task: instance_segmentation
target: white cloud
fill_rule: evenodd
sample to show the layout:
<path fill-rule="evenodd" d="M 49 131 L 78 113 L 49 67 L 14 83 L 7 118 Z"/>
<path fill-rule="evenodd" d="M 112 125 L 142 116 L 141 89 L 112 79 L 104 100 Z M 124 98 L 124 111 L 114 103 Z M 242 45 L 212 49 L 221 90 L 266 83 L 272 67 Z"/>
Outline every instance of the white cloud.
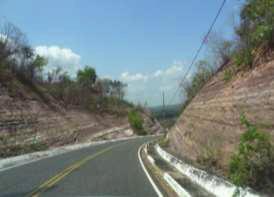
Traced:
<path fill-rule="evenodd" d="M 68 48 L 64 48 L 57 46 L 36 46 L 35 49 L 36 54 L 40 55 L 44 57 L 48 60 L 48 64 L 45 69 L 45 72 L 50 72 L 58 67 L 62 68 L 63 71 L 67 72 L 70 76 L 75 76 L 76 72 L 80 69 L 80 62 L 81 58 L 80 55 L 79 55 Z"/>
<path fill-rule="evenodd" d="M 141 81 L 139 80 L 143 81 L 146 81 L 148 76 L 145 75 L 140 73 L 132 74 L 131 74 L 128 72 L 124 72 L 120 75 L 122 76 L 120 77 L 122 81 L 128 82 L 137 81 Z"/>
<path fill-rule="evenodd" d="M 151 73 L 145 74 L 147 73 L 135 73 L 123 72 L 120 76 L 120 80 L 128 84 L 127 94 L 127 98 L 132 101 L 136 103 L 144 103 L 148 102 L 149 105 L 161 105 L 161 96 L 163 91 L 165 91 L 166 98 L 168 101 L 173 94 L 174 96 L 174 91 L 178 89 L 178 86 L 184 74 L 185 70 L 184 63 L 180 61 L 174 61 L 174 63 L 164 69 L 159 69 Z M 179 95 L 173 101 L 177 103 L 183 100 L 180 94 L 176 94 Z"/>
<path fill-rule="evenodd" d="M 182 71 L 182 66 L 177 64 L 175 64 L 173 65 L 167 69 L 165 70 L 165 74 L 168 75 L 177 75 L 175 74 Z"/>
<path fill-rule="evenodd" d="M 146 80 L 155 78 L 160 77 L 166 77 L 170 76 L 170 77 L 178 75 L 179 73 L 183 71 L 183 62 L 178 61 L 174 61 L 174 62 L 171 66 L 167 68 L 162 70 L 160 69 L 150 74 L 134 73 L 124 72 L 121 74 L 120 79 L 127 82 L 136 81 L 146 81 Z"/>
<path fill-rule="evenodd" d="M 155 77 L 159 77 L 163 75 L 163 71 L 162 70 L 158 70 L 152 75 Z"/>
<path fill-rule="evenodd" d="M 174 63 L 170 66 L 167 68 L 163 70 L 157 70 L 157 71 L 153 73 L 153 77 L 159 77 L 176 76 L 179 72 L 180 74 L 183 70 L 183 67 L 184 63 L 180 61 L 174 61 Z"/>

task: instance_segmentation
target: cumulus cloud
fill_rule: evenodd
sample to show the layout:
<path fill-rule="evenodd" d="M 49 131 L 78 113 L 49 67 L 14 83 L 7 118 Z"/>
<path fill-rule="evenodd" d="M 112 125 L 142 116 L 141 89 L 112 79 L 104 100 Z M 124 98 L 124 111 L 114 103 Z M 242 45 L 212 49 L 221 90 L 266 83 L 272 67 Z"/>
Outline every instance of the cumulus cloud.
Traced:
<path fill-rule="evenodd" d="M 183 76 L 185 71 L 184 67 L 185 63 L 181 61 L 174 61 L 174 63 L 164 69 L 159 69 L 151 73 L 135 73 L 123 72 L 120 76 L 120 80 L 128 84 L 128 90 L 127 95 L 128 99 L 136 103 L 147 103 L 150 105 L 157 105 L 161 104 L 161 95 L 164 90 L 168 99 L 173 95 L 175 90 L 177 89 L 180 82 Z M 180 93 L 177 99 L 173 100 L 177 103 L 182 100 Z"/>
<path fill-rule="evenodd" d="M 44 57 L 48 60 L 48 64 L 45 69 L 45 72 L 50 72 L 59 67 L 73 77 L 80 68 L 80 64 L 81 56 L 74 52 L 72 50 L 68 48 L 64 48 L 57 46 L 36 46 L 35 49 L 36 54 L 40 55 Z"/>
<path fill-rule="evenodd" d="M 121 75 L 121 80 L 127 82 L 138 81 L 142 80 L 140 81 L 147 81 L 145 80 L 149 77 L 145 75 L 140 73 L 132 74 L 131 74 L 128 72 L 123 72 Z"/>
<path fill-rule="evenodd" d="M 160 69 L 150 74 L 136 73 L 123 72 L 120 77 L 120 79 L 126 82 L 139 81 L 145 81 L 149 79 L 157 78 L 162 77 L 172 77 L 176 76 L 183 71 L 183 62 L 175 61 L 174 62 L 171 66 L 170 66 L 167 68 L 162 70 Z"/>
<path fill-rule="evenodd" d="M 163 75 L 163 71 L 161 70 L 157 70 L 153 75 L 153 77 L 159 77 Z"/>

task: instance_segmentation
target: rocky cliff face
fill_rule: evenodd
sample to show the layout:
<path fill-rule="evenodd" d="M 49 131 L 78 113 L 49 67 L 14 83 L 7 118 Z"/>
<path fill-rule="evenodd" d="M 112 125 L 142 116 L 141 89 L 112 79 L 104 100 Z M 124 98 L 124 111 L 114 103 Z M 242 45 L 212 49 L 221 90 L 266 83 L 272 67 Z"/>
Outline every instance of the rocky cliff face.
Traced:
<path fill-rule="evenodd" d="M 246 130 L 240 123 L 240 114 L 244 113 L 251 122 L 256 124 L 262 129 L 271 133 L 274 140 L 274 61 L 272 60 L 255 68 L 251 71 L 239 73 L 229 82 L 224 82 L 224 75 L 223 71 L 219 72 L 213 79 L 206 84 L 195 98 L 191 102 L 177 121 L 175 125 L 168 134 L 171 151 L 182 157 L 195 161 L 201 160 L 201 158 L 209 157 L 208 159 L 216 158 L 215 165 L 223 169 L 223 173 L 227 171 L 229 158 L 239 142 L 240 134 Z"/>

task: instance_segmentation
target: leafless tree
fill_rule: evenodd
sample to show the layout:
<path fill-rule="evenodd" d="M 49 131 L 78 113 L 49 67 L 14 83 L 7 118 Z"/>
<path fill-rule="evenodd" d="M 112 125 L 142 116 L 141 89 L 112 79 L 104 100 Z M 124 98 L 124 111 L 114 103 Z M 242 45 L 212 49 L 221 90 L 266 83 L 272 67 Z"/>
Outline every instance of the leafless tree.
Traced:
<path fill-rule="evenodd" d="M 9 58 L 14 57 L 19 54 L 22 54 L 22 52 L 26 51 L 27 47 L 27 41 L 25 35 L 21 32 L 19 28 L 12 24 L 13 23 L 6 22 L 1 26 L 0 33 L 0 61 L 5 61 Z"/>
<path fill-rule="evenodd" d="M 214 32 L 216 33 L 211 33 L 211 34 L 208 39 L 207 45 L 211 54 L 213 59 L 213 63 L 218 67 L 222 65 L 227 63 L 230 59 L 233 52 L 234 48 L 235 47 L 233 42 L 224 38 L 221 34 Z"/>

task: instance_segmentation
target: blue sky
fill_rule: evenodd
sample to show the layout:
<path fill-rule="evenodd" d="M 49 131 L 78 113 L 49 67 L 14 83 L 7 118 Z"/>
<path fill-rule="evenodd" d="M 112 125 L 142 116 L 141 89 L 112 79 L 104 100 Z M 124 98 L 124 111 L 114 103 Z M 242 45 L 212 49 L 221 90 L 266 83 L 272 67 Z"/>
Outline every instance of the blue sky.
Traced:
<path fill-rule="evenodd" d="M 129 100 L 143 103 L 147 101 L 149 105 L 157 105 L 161 102 L 160 97 L 162 89 L 166 91 L 167 97 L 171 96 L 177 87 L 180 77 L 182 76 L 214 17 L 222 1 L 221 0 L 145 0 L 25 0 L 0 0 L 0 19 L 9 21 L 18 26 L 27 36 L 29 41 L 38 52 L 52 59 L 49 69 L 57 64 L 61 65 L 72 74 L 79 68 L 86 64 L 95 67 L 101 78 L 106 76 L 127 82 L 129 86 L 127 91 Z M 242 0 L 228 0 L 214 30 L 222 33 L 228 36 L 232 35 L 233 16 L 237 16 Z M 183 98 L 179 95 L 173 102 L 179 102 Z"/>

